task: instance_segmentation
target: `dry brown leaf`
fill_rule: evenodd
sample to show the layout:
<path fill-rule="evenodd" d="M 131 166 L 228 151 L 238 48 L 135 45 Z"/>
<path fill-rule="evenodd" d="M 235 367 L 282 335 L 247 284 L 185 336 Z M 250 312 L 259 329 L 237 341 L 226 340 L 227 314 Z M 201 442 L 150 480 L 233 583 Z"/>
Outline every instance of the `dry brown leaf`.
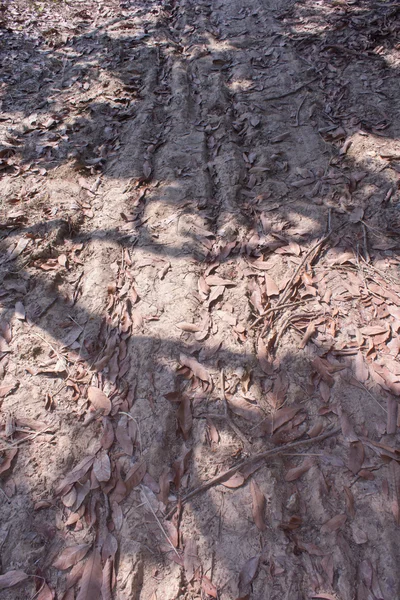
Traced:
<path fill-rule="evenodd" d="M 257 346 L 257 357 L 261 368 L 264 373 L 268 375 L 272 375 L 274 371 L 272 361 L 268 354 L 267 348 L 261 336 L 259 336 Z"/>
<path fill-rule="evenodd" d="M 53 567 L 62 570 L 68 569 L 76 564 L 85 557 L 89 550 L 92 544 L 81 544 L 68 547 L 63 550 L 61 554 L 53 563 Z"/>
<path fill-rule="evenodd" d="M 209 276 L 205 278 L 206 284 L 209 286 L 228 286 L 230 285 L 235 286 L 236 284 L 235 282 L 228 279 L 224 279 L 217 276 Z"/>
<path fill-rule="evenodd" d="M 12 570 L 7 572 L 0 576 L 0 590 L 8 589 L 24 581 L 30 577 L 26 573 L 21 570 Z"/>
<path fill-rule="evenodd" d="M 330 387 L 334 385 L 334 380 L 331 374 L 328 361 L 319 357 L 313 359 L 311 364 L 321 377 Z"/>
<path fill-rule="evenodd" d="M 346 502 L 346 506 L 349 516 L 353 517 L 355 516 L 354 503 L 354 497 L 352 492 L 350 488 L 346 486 L 343 487 L 346 496 L 345 500 Z"/>
<path fill-rule="evenodd" d="M 177 490 L 180 488 L 181 480 L 187 468 L 189 460 L 192 454 L 192 450 L 184 445 L 183 444 L 183 448 L 181 456 L 173 463 L 174 479 L 174 485 Z"/>
<path fill-rule="evenodd" d="M 103 417 L 102 422 L 102 435 L 100 441 L 101 444 L 104 449 L 107 450 L 111 447 L 114 442 L 114 431 L 112 423 L 110 419 L 106 417 Z"/>
<path fill-rule="evenodd" d="M 184 322 L 180 322 L 176 324 L 176 327 L 186 332 L 191 332 L 193 333 L 201 331 L 201 329 L 199 326 L 192 323 Z"/>
<path fill-rule="evenodd" d="M 184 394 L 177 411 L 177 417 L 180 429 L 181 429 L 183 437 L 186 441 L 189 437 L 189 435 L 192 428 L 193 421 L 191 401 L 189 397 Z"/>
<path fill-rule="evenodd" d="M 299 478 L 311 468 L 315 462 L 313 458 L 309 457 L 309 458 L 304 459 L 300 465 L 296 467 L 292 468 L 288 470 L 285 476 L 285 481 L 289 482 L 297 480 Z"/>
<path fill-rule="evenodd" d="M 251 590 L 251 585 L 257 573 L 260 559 L 260 555 L 256 555 L 248 560 L 244 565 L 241 570 L 239 576 L 238 589 L 239 587 L 239 598 L 242 599 L 249 597 Z"/>
<path fill-rule="evenodd" d="M 346 413 L 340 408 L 339 414 L 341 427 L 343 436 L 346 441 L 350 443 L 358 441 L 358 438 L 354 431 L 353 427 Z"/>
<path fill-rule="evenodd" d="M 251 403 L 241 396 L 235 396 L 228 399 L 228 404 L 230 409 L 236 414 L 247 420 L 254 422 L 259 422 L 263 418 L 263 414 L 259 407 Z"/>
<path fill-rule="evenodd" d="M 367 326 L 360 329 L 362 335 L 367 336 L 373 336 L 387 333 L 388 329 L 386 326 L 383 326 L 378 325 L 374 326 Z"/>
<path fill-rule="evenodd" d="M 345 523 L 348 517 L 344 514 L 340 514 L 335 516 L 326 522 L 321 528 L 321 533 L 330 533 L 336 531 L 342 527 Z"/>
<path fill-rule="evenodd" d="M 184 549 L 184 567 L 186 579 L 189 583 L 194 579 L 195 573 L 198 568 L 200 564 L 197 553 L 197 547 L 196 542 L 194 538 L 187 538 Z"/>
<path fill-rule="evenodd" d="M 113 565 L 113 558 L 109 557 L 105 562 L 102 579 L 101 596 L 101 600 L 112 600 L 112 595 Z"/>
<path fill-rule="evenodd" d="M 203 592 L 207 595 L 213 598 L 217 599 L 218 597 L 218 590 L 217 588 L 212 582 L 209 578 L 204 575 L 203 574 L 201 587 Z"/>
<path fill-rule="evenodd" d="M 56 495 L 64 494 L 67 488 L 79 480 L 85 475 L 92 465 L 95 459 L 95 455 L 84 458 L 61 482 L 57 487 L 55 491 Z"/>
<path fill-rule="evenodd" d="M 98 600 L 101 596 L 101 592 L 103 575 L 99 550 L 95 549 L 89 557 L 85 565 L 82 577 L 80 590 L 76 600 Z"/>
<path fill-rule="evenodd" d="M 133 456 L 134 446 L 133 442 L 129 433 L 128 424 L 128 419 L 127 415 L 122 415 L 120 418 L 115 432 L 117 440 L 119 444 L 123 450 L 128 456 Z"/>
<path fill-rule="evenodd" d="M 168 499 L 170 491 L 170 484 L 173 480 L 173 476 L 171 471 L 168 467 L 164 467 L 164 468 L 159 478 L 159 485 L 160 491 L 158 497 L 160 501 L 166 506 L 168 502 Z"/>
<path fill-rule="evenodd" d="M 354 374 L 356 379 L 362 383 L 366 383 L 368 379 L 369 375 L 369 371 L 366 365 L 361 351 L 358 351 L 354 363 Z"/>
<path fill-rule="evenodd" d="M 279 295 L 279 289 L 275 282 L 269 274 L 265 273 L 264 278 L 265 276 L 266 292 L 268 297 L 273 296 Z"/>
<path fill-rule="evenodd" d="M 303 337 L 300 343 L 299 342 L 299 347 L 300 349 L 304 349 L 308 342 L 314 334 L 316 331 L 316 327 L 314 323 L 315 322 L 310 322 L 308 325 Z"/>
<path fill-rule="evenodd" d="M 225 481 L 221 482 L 224 487 L 227 487 L 231 489 L 235 489 L 241 486 L 242 486 L 245 481 L 245 477 L 239 472 L 236 472 L 234 475 Z"/>
<path fill-rule="evenodd" d="M 349 471 L 350 469 L 355 476 L 360 470 L 364 461 L 364 447 L 362 442 L 358 441 L 350 444 L 348 465 Z"/>
<path fill-rule="evenodd" d="M 257 528 L 261 531 L 264 531 L 266 528 L 265 517 L 265 513 L 266 499 L 264 495 L 261 491 L 257 483 L 253 479 L 250 484 L 250 488 L 252 499 L 252 512 L 253 518 Z"/>
<path fill-rule="evenodd" d="M 88 398 L 91 403 L 98 410 L 102 410 L 105 416 L 109 415 L 112 407 L 111 402 L 104 392 L 98 388 L 91 386 L 88 389 Z"/>
<path fill-rule="evenodd" d="M 3 456 L 2 459 L 3 459 L 0 465 L 0 475 L 4 473 L 10 469 L 12 462 L 13 459 L 16 455 L 18 451 L 18 448 L 9 448 L 11 449 L 5 451 Z"/>
<path fill-rule="evenodd" d="M 210 383 L 211 379 L 210 375 L 206 369 L 194 358 L 185 356 L 186 355 L 181 354 L 179 360 L 182 365 L 188 367 L 194 374 L 197 377 L 203 381 Z"/>
<path fill-rule="evenodd" d="M 124 482 L 128 493 L 135 487 L 140 484 L 145 474 L 147 469 L 145 461 L 140 461 L 133 465 L 127 474 Z"/>
<path fill-rule="evenodd" d="M 389 465 L 389 471 L 391 483 L 391 492 L 392 490 L 391 505 L 392 511 L 396 524 L 400 526 L 400 466 L 398 462 L 394 460 L 392 460 Z"/>
<path fill-rule="evenodd" d="M 44 582 L 36 598 L 36 600 L 53 600 L 55 595 L 54 591 L 50 588 L 46 582 Z"/>
<path fill-rule="evenodd" d="M 102 450 L 104 451 L 98 453 L 94 462 L 93 466 L 93 470 L 94 474 L 99 482 L 105 482 L 109 480 L 111 476 L 111 466 L 110 459 L 106 451 Z"/>

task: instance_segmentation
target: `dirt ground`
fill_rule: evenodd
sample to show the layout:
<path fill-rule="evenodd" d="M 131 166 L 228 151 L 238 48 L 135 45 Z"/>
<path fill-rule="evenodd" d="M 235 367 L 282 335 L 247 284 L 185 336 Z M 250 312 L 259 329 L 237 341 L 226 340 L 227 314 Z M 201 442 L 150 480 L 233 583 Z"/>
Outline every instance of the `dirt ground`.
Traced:
<path fill-rule="evenodd" d="M 0 166 L 1 188 L 0 241 L 0 540 L 1 556 L 0 597 L 6 600 L 210 600 L 304 600 L 392 600 L 400 597 L 400 447 L 399 443 L 400 353 L 400 142 L 400 3 L 380 0 L 229 0 L 51 0 L 45 1 L 3 0 L 0 5 Z"/>

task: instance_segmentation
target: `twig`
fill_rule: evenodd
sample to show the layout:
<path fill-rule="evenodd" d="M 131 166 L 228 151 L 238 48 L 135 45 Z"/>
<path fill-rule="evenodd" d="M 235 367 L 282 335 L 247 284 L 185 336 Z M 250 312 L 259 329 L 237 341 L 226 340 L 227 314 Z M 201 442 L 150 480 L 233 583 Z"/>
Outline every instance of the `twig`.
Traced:
<path fill-rule="evenodd" d="M 264 101 L 268 101 L 273 100 L 280 99 L 296 93 L 319 79 L 319 77 L 315 77 L 315 78 L 289 91 L 282 94 L 277 95 L 264 98 Z"/>
<path fill-rule="evenodd" d="M 172 549 L 178 557 L 179 559 L 181 558 L 179 554 L 173 544 L 171 540 L 167 534 L 164 528 L 156 514 L 143 488 L 143 486 L 141 486 L 143 494 L 143 498 L 144 497 L 146 502 L 157 522 L 163 534 L 170 545 Z"/>
<path fill-rule="evenodd" d="M 53 430 L 54 428 L 53 426 L 49 426 L 39 431 L 34 434 L 26 436 L 26 437 L 21 440 L 14 442 L 10 443 L 7 447 L 0 447 L 0 452 L 3 451 L 9 450 L 11 448 L 16 447 L 20 445 L 26 441 L 30 441 L 34 439 L 43 433 L 45 433 L 50 430 Z"/>
<path fill-rule="evenodd" d="M 306 254 L 300 263 L 289 281 L 285 287 L 284 291 L 280 299 L 277 304 L 277 308 L 282 306 L 282 305 L 286 300 L 288 295 L 288 291 L 289 291 L 293 283 L 308 260 L 313 253 L 320 249 L 320 248 L 330 237 L 335 230 L 331 230 L 328 234 L 319 240 Z M 315 258 L 313 256 L 312 260 Z"/>
<path fill-rule="evenodd" d="M 224 373 L 223 368 L 220 373 L 221 400 L 222 400 L 224 404 L 225 416 L 227 423 L 236 434 L 240 438 L 244 445 L 245 449 L 250 449 L 248 448 L 252 446 L 243 433 L 236 425 L 233 421 L 229 411 L 229 408 L 225 393 L 225 388 Z"/>
<path fill-rule="evenodd" d="M 222 482 L 230 478 L 238 471 L 242 468 L 277 455 L 285 453 L 290 450 L 320 442 L 341 432 L 341 428 L 336 428 L 316 437 L 298 441 L 276 448 L 271 449 L 254 455 L 240 461 L 233 467 L 207 481 L 181 498 L 181 506 L 189 500 L 201 493 Z M 177 508 L 176 506 L 170 510 L 165 517 L 167 519 L 173 515 Z M 259 468 L 263 465 L 260 464 L 258 468 Z"/>
<path fill-rule="evenodd" d="M 303 105 L 308 95 L 307 92 L 299 104 L 296 114 L 296 117 L 295 124 L 291 126 L 295 127 L 299 127 L 300 125 L 299 119 L 300 117 L 300 112 Z"/>
<path fill-rule="evenodd" d="M 250 330 L 258 324 L 264 317 L 268 316 L 273 313 L 279 311 L 280 309 L 287 308 L 295 306 L 302 304 L 306 302 L 306 300 L 299 300 L 301 301 L 291 302 L 271 308 L 270 308 L 261 314 L 248 328 L 248 330 Z"/>

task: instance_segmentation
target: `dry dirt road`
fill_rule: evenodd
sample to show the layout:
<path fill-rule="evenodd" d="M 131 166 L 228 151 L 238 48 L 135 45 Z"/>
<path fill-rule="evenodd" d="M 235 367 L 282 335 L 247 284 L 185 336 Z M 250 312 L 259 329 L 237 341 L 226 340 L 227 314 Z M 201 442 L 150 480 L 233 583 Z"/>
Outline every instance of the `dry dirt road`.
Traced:
<path fill-rule="evenodd" d="M 392 600 L 400 597 L 400 460 L 398 402 L 400 395 L 399 173 L 400 163 L 399 3 L 387 1 L 174 0 L 170 2 L 97 0 L 15 1 L 0 5 L 1 80 L 0 149 L 1 203 L 0 320 L 0 497 L 1 597 L 7 600 L 110 600 L 245 600 Z"/>

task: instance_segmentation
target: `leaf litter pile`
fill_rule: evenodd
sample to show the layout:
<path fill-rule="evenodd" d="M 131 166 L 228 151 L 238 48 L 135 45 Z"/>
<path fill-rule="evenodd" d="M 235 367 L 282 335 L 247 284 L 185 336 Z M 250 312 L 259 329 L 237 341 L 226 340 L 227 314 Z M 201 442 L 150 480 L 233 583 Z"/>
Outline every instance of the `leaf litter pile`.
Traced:
<path fill-rule="evenodd" d="M 400 386 L 399 170 L 400 164 L 399 3 L 377 0 L 231 2 L 78 0 L 3 2 L 0 6 L 1 71 L 0 174 L 2 181 L 0 229 L 0 396 L 1 400 L 0 495 L 1 598 L 74 600 L 281 599 L 389 600 L 400 596 L 400 448 L 398 435 Z"/>

